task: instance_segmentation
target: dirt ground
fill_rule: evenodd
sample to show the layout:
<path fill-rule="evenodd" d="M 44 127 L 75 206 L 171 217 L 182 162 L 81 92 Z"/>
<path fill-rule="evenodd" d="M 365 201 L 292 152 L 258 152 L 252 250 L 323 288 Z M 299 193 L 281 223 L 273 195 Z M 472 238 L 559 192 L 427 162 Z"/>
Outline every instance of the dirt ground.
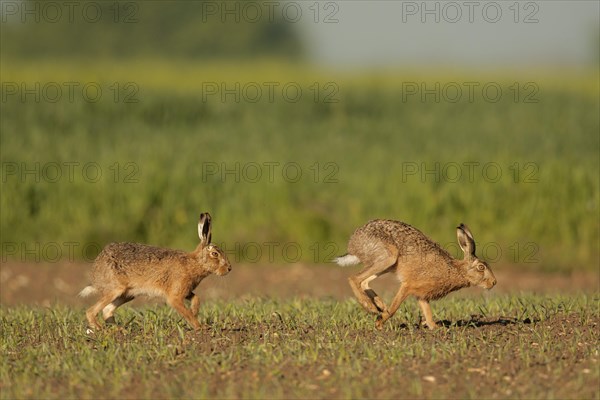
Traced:
<path fill-rule="evenodd" d="M 198 393 L 213 398 L 598 398 L 598 315 L 592 307 L 564 313 L 563 305 L 544 301 L 544 294 L 584 292 L 598 294 L 600 275 L 594 271 L 565 274 L 543 274 L 499 267 L 493 268 L 499 283 L 490 293 L 471 287 L 449 296 L 490 295 L 512 293 L 538 293 L 543 298 L 528 296 L 531 305 L 515 316 L 474 314 L 438 321 L 445 329 L 427 330 L 414 320 L 398 317 L 381 331 L 375 330 L 373 320 L 357 307 L 331 318 L 333 300 L 353 297 L 346 278 L 360 269 L 327 265 L 235 265 L 229 276 L 207 278 L 196 291 L 203 300 L 262 297 L 253 307 L 244 307 L 232 313 L 222 310 L 218 320 L 211 320 L 218 305 L 207 303 L 200 309 L 202 329 L 197 332 L 176 328 L 185 325 L 165 306 L 142 318 L 131 317 L 131 309 L 121 311 L 116 325 L 100 331 L 97 338 L 85 334 L 83 311 L 93 300 L 77 298 L 77 294 L 88 282 L 89 264 L 5 264 L 0 267 L 0 309 L 9 319 L 3 327 L 8 349 L 0 387 L 7 398 L 96 398 L 141 398 L 198 397 Z M 304 297 L 302 318 L 295 318 L 295 302 L 283 303 L 281 312 L 270 312 L 270 298 Z M 50 314 L 43 308 L 11 312 L 9 307 L 25 303 L 47 307 L 60 303 L 81 309 L 80 313 L 69 313 L 60 307 Z M 373 282 L 374 289 L 389 298 L 399 285 L 391 274 Z M 136 367 L 115 375 L 123 365 Z M 155 317 L 152 330 L 145 323 Z M 16 317 L 31 324 L 14 323 Z M 537 318 L 539 312 L 547 313 L 549 317 Z M 89 354 L 94 354 L 94 363 L 89 362 Z M 67 330 L 69 335 L 56 334 Z M 139 298 L 138 305 L 147 303 Z"/>
<path fill-rule="evenodd" d="M 211 276 L 203 281 L 195 291 L 203 299 L 226 299 L 250 296 L 285 298 L 290 297 L 307 297 L 344 299 L 353 296 L 347 282 L 347 277 L 359 271 L 359 267 L 342 268 L 332 264 L 311 265 L 301 264 L 275 265 L 241 264 L 235 265 L 231 273 L 224 277 Z M 90 302 L 78 298 L 77 293 L 87 284 L 91 265 L 84 263 L 26 264 L 21 263 L 5 263 L 0 266 L 0 304 L 7 306 L 22 304 L 35 304 L 46 306 L 57 303 L 84 306 Z M 541 293 L 555 293 L 596 292 L 600 291 L 600 272 L 584 271 L 569 273 L 542 273 L 495 266 L 494 271 L 499 283 L 490 293 L 526 292 Z M 378 292 L 385 296 L 392 296 L 399 285 L 391 273 L 373 281 L 371 286 Z M 479 288 L 468 288 L 451 295 L 463 295 L 483 293 Z"/>

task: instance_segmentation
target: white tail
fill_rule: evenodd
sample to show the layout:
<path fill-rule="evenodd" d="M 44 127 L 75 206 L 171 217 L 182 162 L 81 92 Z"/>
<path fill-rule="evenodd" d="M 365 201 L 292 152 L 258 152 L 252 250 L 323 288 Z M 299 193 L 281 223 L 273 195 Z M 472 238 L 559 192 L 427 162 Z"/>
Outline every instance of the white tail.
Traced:
<path fill-rule="evenodd" d="M 332 261 L 343 267 L 355 265 L 359 264 L 361 262 L 357 256 L 348 254 L 336 258 Z"/>
<path fill-rule="evenodd" d="M 87 297 L 97 292 L 97 289 L 90 285 L 91 286 L 86 286 L 78 295 L 81 297 Z"/>

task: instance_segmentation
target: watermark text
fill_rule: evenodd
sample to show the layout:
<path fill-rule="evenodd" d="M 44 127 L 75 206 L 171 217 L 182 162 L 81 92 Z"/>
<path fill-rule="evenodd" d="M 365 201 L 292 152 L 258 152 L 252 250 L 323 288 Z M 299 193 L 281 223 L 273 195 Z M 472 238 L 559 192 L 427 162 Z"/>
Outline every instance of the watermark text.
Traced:
<path fill-rule="evenodd" d="M 334 162 L 316 162 L 310 165 L 302 165 L 296 162 L 288 162 L 269 161 L 265 162 L 235 162 L 231 163 L 221 162 L 202 162 L 202 182 L 212 181 L 242 183 L 256 183 L 260 182 L 273 183 L 281 181 L 288 183 L 296 183 L 302 180 L 303 178 L 308 179 L 314 183 L 339 183 L 338 172 L 339 174 L 339 165 Z"/>
<path fill-rule="evenodd" d="M 489 162 L 467 161 L 462 163 L 454 162 L 403 162 L 400 169 L 400 174 L 401 182 L 406 183 L 412 181 L 417 181 L 422 183 L 429 182 L 445 182 L 450 183 L 483 181 L 487 183 L 495 183 L 507 178 L 514 183 L 539 183 L 539 165 L 534 162 L 516 162 L 506 166 L 496 162 Z"/>
<path fill-rule="evenodd" d="M 128 24 L 139 22 L 139 6 L 138 2 L 116 1 L 109 2 L 103 1 L 0 1 L 0 12 L 2 24 L 14 20 L 24 23 L 91 23 L 110 22 Z"/>
<path fill-rule="evenodd" d="M 447 23 L 451 24 L 466 23 L 470 24 L 483 22 L 493 24 L 506 21 L 510 21 L 516 24 L 521 23 L 531 24 L 539 22 L 540 3 L 531 1 L 420 1 L 402 1 L 401 19 L 403 23 L 415 22 L 426 23 Z"/>
<path fill-rule="evenodd" d="M 110 83 L 86 82 L 67 81 L 59 82 L 15 82 L 8 81 L 1 84 L 1 100 L 3 104 L 9 101 L 19 101 L 23 103 L 31 102 L 40 103 L 52 103 L 65 102 L 72 103 L 80 101 L 88 103 L 98 103 L 103 97 L 115 103 L 137 103 L 140 101 L 138 96 L 139 90 L 138 84 L 134 82 L 114 82 Z"/>
<path fill-rule="evenodd" d="M 257 103 L 261 102 L 268 103 L 274 103 L 280 101 L 288 103 L 296 103 L 305 98 L 317 103 L 337 103 L 340 101 L 339 96 L 339 87 L 336 82 L 315 82 L 305 85 L 293 81 L 283 82 L 272 81 L 260 82 L 214 82 L 203 82 L 201 88 L 201 98 L 203 103 L 211 101 L 215 101 L 223 103 Z"/>
<path fill-rule="evenodd" d="M 14 162 L 9 161 L 1 163 L 2 169 L 1 178 L 3 184 L 13 179 L 17 180 L 21 183 L 31 182 L 38 183 L 42 182 L 47 183 L 61 183 L 66 182 L 71 183 L 82 180 L 87 183 L 96 183 L 104 179 L 114 183 L 139 183 L 139 175 L 140 169 L 137 163 L 133 162 L 127 162 L 123 163 L 117 162 L 111 164 L 103 167 L 99 162 L 81 162 L 77 161 L 57 162 Z"/>

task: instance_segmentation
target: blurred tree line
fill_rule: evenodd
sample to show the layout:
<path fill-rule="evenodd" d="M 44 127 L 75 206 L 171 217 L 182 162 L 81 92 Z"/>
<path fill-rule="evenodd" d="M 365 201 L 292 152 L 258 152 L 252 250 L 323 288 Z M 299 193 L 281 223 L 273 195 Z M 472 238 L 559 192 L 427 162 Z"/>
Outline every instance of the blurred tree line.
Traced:
<path fill-rule="evenodd" d="M 62 1 L 57 2 L 39 1 L 4 1 L 0 1 L 2 23 L 0 39 L 2 57 L 6 60 L 15 57 L 23 59 L 85 57 L 130 58 L 148 57 L 200 59 L 209 58 L 226 58 L 241 59 L 259 56 L 297 58 L 302 55 L 302 47 L 295 21 L 286 17 L 285 3 L 275 2 L 227 1 Z"/>

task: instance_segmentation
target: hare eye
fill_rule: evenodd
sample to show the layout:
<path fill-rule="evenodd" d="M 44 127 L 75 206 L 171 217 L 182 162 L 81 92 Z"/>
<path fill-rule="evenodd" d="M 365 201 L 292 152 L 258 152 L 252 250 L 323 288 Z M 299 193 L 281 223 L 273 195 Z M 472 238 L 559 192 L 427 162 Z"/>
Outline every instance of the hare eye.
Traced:
<path fill-rule="evenodd" d="M 214 252 L 211 252 L 211 257 L 216 258 L 218 257 L 218 253 L 216 251 L 212 251 Z"/>
<path fill-rule="evenodd" d="M 485 267 L 483 264 L 478 264 L 477 266 L 477 270 L 481 272 L 484 271 Z"/>

